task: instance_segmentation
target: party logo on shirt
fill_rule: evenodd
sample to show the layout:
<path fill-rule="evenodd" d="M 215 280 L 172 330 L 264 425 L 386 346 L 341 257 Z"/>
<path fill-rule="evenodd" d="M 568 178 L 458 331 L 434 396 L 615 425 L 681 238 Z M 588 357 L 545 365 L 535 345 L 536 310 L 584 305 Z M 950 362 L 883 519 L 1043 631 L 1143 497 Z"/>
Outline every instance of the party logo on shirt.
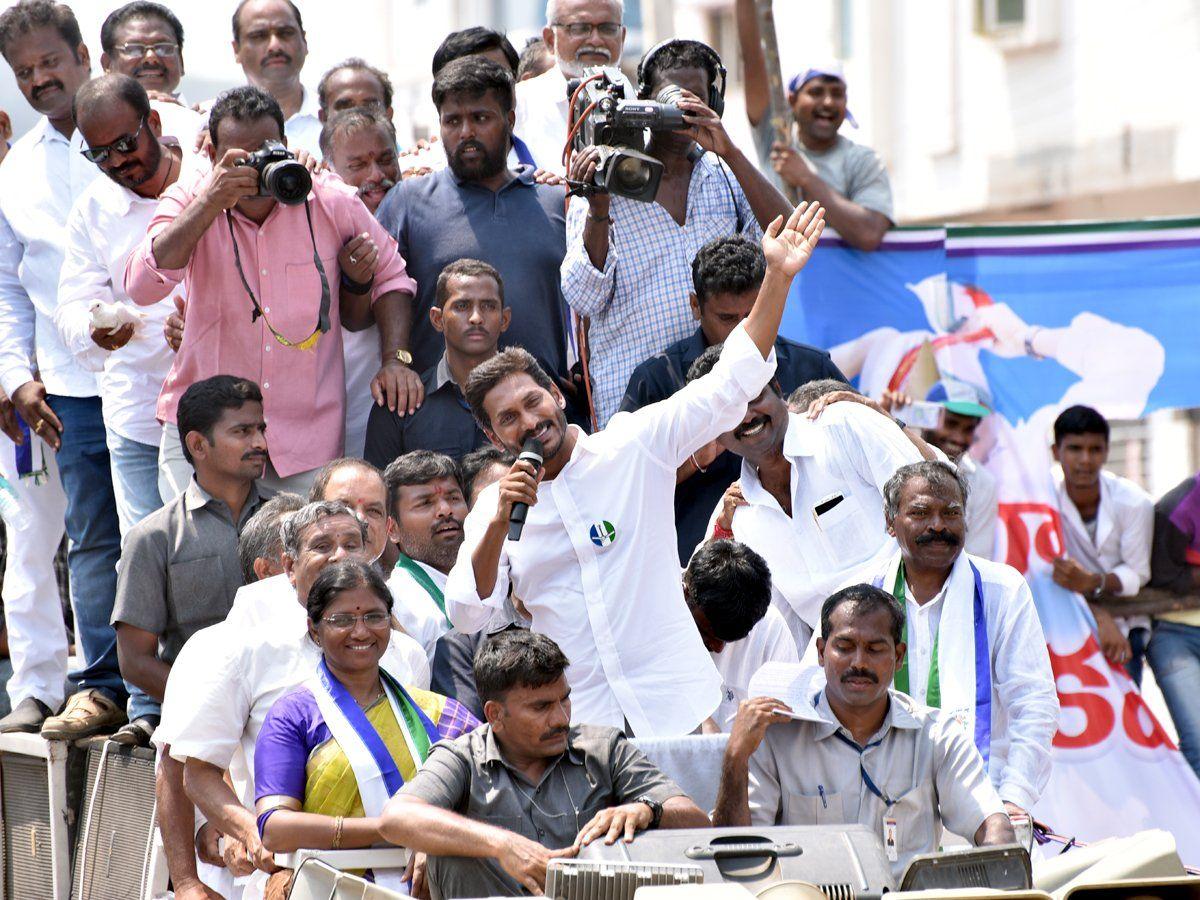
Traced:
<path fill-rule="evenodd" d="M 589 536 L 593 544 L 601 548 L 606 547 L 614 543 L 616 539 L 616 530 L 612 523 L 608 521 L 602 521 L 593 524 L 590 529 Z"/>

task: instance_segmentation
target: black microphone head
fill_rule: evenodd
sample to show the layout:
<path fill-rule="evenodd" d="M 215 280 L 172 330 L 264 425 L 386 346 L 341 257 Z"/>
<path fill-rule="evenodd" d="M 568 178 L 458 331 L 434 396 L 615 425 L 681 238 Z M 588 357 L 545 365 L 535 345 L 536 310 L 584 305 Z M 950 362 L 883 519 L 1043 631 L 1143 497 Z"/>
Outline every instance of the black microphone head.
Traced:
<path fill-rule="evenodd" d="M 533 462 L 536 466 L 540 467 L 544 461 L 544 448 L 542 442 L 535 438 L 529 438 L 524 443 L 518 459 Z"/>

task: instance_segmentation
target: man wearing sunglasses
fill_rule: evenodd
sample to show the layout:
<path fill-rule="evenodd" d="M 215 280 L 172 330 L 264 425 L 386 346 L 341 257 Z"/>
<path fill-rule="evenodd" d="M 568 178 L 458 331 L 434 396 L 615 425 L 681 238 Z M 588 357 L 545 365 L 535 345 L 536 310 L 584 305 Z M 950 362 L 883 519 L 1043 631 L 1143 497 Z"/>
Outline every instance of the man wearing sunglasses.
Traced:
<path fill-rule="evenodd" d="M 260 175 L 246 160 L 268 141 L 284 141 L 284 117 L 274 98 L 249 85 L 222 93 L 209 114 L 211 173 L 169 187 L 125 272 L 125 287 L 136 304 L 152 306 L 182 282 L 188 298 L 187 327 L 170 374 L 159 397 L 158 417 L 164 424 L 159 473 L 175 485 L 190 477 L 172 429 L 179 396 L 194 381 L 221 373 L 260 379 L 269 431 L 268 487 L 305 493 L 319 467 L 343 454 L 346 395 L 341 333 L 378 323 L 381 366 L 370 388 L 377 401 L 414 412 L 424 396 L 418 375 L 409 368 L 408 337 L 414 284 L 392 238 L 378 224 L 351 188 L 334 176 L 316 172 L 304 201 L 289 205 L 260 192 Z"/>
<path fill-rule="evenodd" d="M 563 175 L 562 153 L 567 134 L 568 108 L 568 80 L 580 75 L 585 67 L 619 65 L 627 32 L 623 22 L 624 0 L 548 0 L 547 21 L 542 33 L 547 50 L 554 56 L 555 64 L 542 75 L 519 83 L 516 88 L 517 101 L 514 134 L 526 143 L 536 168 Z"/>

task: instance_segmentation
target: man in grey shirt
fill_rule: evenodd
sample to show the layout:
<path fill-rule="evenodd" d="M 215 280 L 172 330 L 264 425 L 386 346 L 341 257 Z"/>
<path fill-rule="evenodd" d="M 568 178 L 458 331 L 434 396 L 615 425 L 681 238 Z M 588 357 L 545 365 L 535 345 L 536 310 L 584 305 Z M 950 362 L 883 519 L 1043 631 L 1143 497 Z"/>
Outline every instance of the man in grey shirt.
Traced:
<path fill-rule="evenodd" d="M 179 402 L 178 424 L 183 451 L 195 473 L 184 493 L 137 524 L 127 535 L 119 563 L 116 599 L 112 618 L 122 676 L 150 696 L 141 709 L 130 708 L 130 722 L 113 738 L 122 743 L 147 745 L 160 716 L 159 710 L 171 664 L 188 638 L 202 628 L 224 619 L 244 578 L 238 555 L 238 538 L 243 526 L 271 494 L 256 486 L 266 461 L 265 423 L 260 389 L 251 381 L 220 374 L 190 385 Z"/>
<path fill-rule="evenodd" d="M 708 817 L 615 728 L 596 726 L 571 726 L 570 690 L 564 673 L 569 663 L 559 647 L 545 635 L 511 629 L 488 638 L 475 659 L 475 675 L 487 723 L 461 738 L 436 744 L 423 767 L 386 806 L 379 831 L 388 841 L 428 855 L 428 883 L 433 900 L 542 893 L 549 859 L 574 856 L 580 847 L 600 837 L 610 844 L 649 828 L 709 827 Z M 413 895 L 420 893 L 414 878 Z"/>
<path fill-rule="evenodd" d="M 826 684 L 807 696 L 792 697 L 794 709 L 775 698 L 757 697 L 741 702 L 726 751 L 714 819 L 717 826 L 862 824 L 879 835 L 897 879 L 913 856 L 937 850 L 943 826 L 981 846 L 1015 842 L 1013 828 L 973 741 L 955 718 L 918 704 L 890 687 L 896 670 L 904 661 L 903 614 L 887 592 L 861 583 L 836 592 L 823 604 L 817 649 Z"/>
<path fill-rule="evenodd" d="M 737 25 L 743 60 L 747 114 L 754 131 L 762 168 L 773 168 L 782 183 L 796 189 L 802 199 L 819 202 L 826 210 L 826 221 L 850 245 L 861 250 L 874 250 L 893 223 L 892 195 L 888 173 L 875 150 L 852 141 L 837 133 L 845 120 L 858 127 L 847 108 L 846 81 L 839 65 L 827 64 L 796 74 L 785 85 L 787 98 L 795 123 L 794 138 L 782 144 L 768 115 L 769 92 L 764 55 L 761 47 L 754 0 L 736 0 Z"/>

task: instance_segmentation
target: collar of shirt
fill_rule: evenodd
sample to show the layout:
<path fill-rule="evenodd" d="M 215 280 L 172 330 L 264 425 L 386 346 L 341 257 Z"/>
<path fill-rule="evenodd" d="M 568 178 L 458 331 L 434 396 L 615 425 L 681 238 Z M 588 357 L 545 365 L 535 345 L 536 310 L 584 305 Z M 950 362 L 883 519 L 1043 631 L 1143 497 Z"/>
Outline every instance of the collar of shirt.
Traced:
<path fill-rule="evenodd" d="M 449 383 L 454 385 L 457 389 L 457 385 L 453 380 L 450 370 L 446 354 L 444 352 L 435 369 L 433 379 L 433 390 L 440 390 Z"/>
<path fill-rule="evenodd" d="M 913 714 L 913 700 L 889 687 L 888 692 L 889 706 L 882 724 L 867 743 L 874 743 L 885 740 L 892 728 L 921 731 L 923 725 Z M 825 740 L 839 730 L 853 740 L 853 737 L 833 712 L 828 702 L 827 690 L 822 689 L 817 696 L 815 704 L 797 711 L 797 716 L 807 721 L 814 723 L 816 732 L 815 740 Z"/>
<path fill-rule="evenodd" d="M 524 778 L 505 758 L 490 723 L 483 726 L 485 732 L 484 743 L 481 754 L 477 754 L 476 760 L 478 765 L 500 764 L 514 774 Z M 572 744 L 572 739 L 575 735 L 576 729 L 572 728 L 568 733 L 567 746 L 565 753 L 555 757 L 550 763 L 543 774 L 543 780 L 565 756 L 572 764 L 583 765 L 585 760 L 582 751 Z"/>
<path fill-rule="evenodd" d="M 225 501 L 218 499 L 201 487 L 194 473 L 185 491 L 185 505 L 189 512 L 197 510 L 210 505 L 218 505 L 224 514 L 230 514 L 229 508 Z M 254 481 L 251 485 L 245 502 L 243 506 L 241 519 L 245 520 L 256 508 L 262 496 L 259 491 L 258 482 Z"/>
<path fill-rule="evenodd" d="M 160 197 L 145 197 L 105 176 L 96 180 L 94 189 L 101 204 L 116 215 L 121 216 L 127 215 L 134 205 L 140 203 L 157 206 Z M 211 168 L 206 157 L 193 151 L 175 137 L 163 135 L 160 139 L 164 145 L 180 149 L 181 155 L 180 170 L 175 183 L 187 184 L 196 181 L 209 172 Z"/>
<path fill-rule="evenodd" d="M 320 105 L 318 95 L 301 85 L 302 95 L 301 103 L 296 113 L 286 120 L 288 122 L 306 117 L 319 120 Z"/>
<path fill-rule="evenodd" d="M 494 192 L 479 185 L 476 181 L 460 178 L 448 164 L 442 172 L 460 187 L 477 189 L 498 195 L 512 188 L 521 186 L 534 187 L 536 184 L 534 175 L 536 171 L 533 166 L 522 164 L 513 167 L 514 176 Z"/>

